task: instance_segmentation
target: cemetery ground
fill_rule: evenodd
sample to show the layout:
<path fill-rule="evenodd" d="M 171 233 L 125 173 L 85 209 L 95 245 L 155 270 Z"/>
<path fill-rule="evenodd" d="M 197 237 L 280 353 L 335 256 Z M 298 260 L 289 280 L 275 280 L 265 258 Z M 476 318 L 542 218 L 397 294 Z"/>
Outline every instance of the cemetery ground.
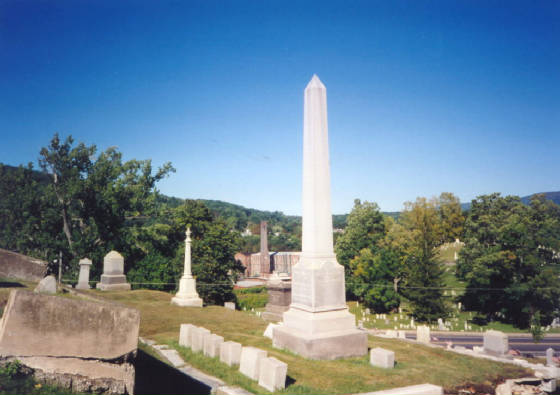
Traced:
<path fill-rule="evenodd" d="M 307 360 L 289 352 L 272 348 L 271 340 L 263 336 L 267 323 L 255 315 L 242 311 L 232 311 L 220 306 L 209 306 L 202 309 L 174 306 L 170 304 L 171 295 L 161 291 L 140 290 L 129 292 L 112 292 L 104 293 L 92 290 L 86 292 L 141 310 L 140 336 L 176 348 L 187 363 L 232 385 L 240 386 L 254 393 L 266 393 L 263 389 L 240 373 L 237 368 L 231 368 L 219 362 L 219 358 L 208 358 L 178 345 L 179 329 L 182 322 L 204 327 L 228 340 L 239 342 L 245 346 L 253 346 L 267 351 L 269 356 L 273 356 L 288 364 L 288 387 L 282 392 L 288 394 L 316 393 L 329 394 L 343 394 L 365 392 L 429 382 L 444 387 L 448 392 L 456 393 L 459 388 L 473 387 L 482 392 L 492 392 L 496 384 L 504 379 L 529 375 L 529 371 L 508 364 L 504 364 L 462 356 L 440 349 L 392 339 L 385 339 L 369 336 L 368 347 L 382 347 L 395 351 L 397 364 L 391 371 L 373 367 L 369 364 L 369 356 L 332 361 L 317 361 Z"/>
<path fill-rule="evenodd" d="M 214 358 L 209 358 L 178 345 L 179 330 L 181 323 L 190 323 L 207 328 L 229 340 L 260 348 L 288 364 L 288 386 L 282 393 L 291 394 L 314 393 L 337 394 L 366 392 L 428 382 L 443 386 L 448 393 L 455 393 L 464 388 L 475 389 L 477 393 L 493 393 L 496 385 L 504 379 L 532 375 L 530 371 L 508 364 L 503 364 L 464 356 L 436 348 L 393 339 L 387 339 L 369 336 L 368 346 L 385 348 L 395 351 L 396 365 L 391 371 L 373 367 L 369 363 L 369 356 L 333 361 L 315 361 L 307 360 L 289 352 L 273 348 L 269 339 L 263 336 L 267 323 L 251 311 L 233 311 L 220 306 L 209 306 L 202 309 L 169 305 L 172 294 L 160 291 L 140 290 L 124 292 L 105 292 L 91 290 L 83 292 L 89 296 L 108 300 L 136 308 L 141 312 L 140 336 L 151 339 L 176 349 L 187 363 L 232 385 L 242 387 L 254 393 L 267 393 L 264 389 L 241 374 L 237 368 L 231 368 Z M 139 344 L 137 363 L 137 394 L 150 393 L 170 393 L 162 387 L 177 385 L 187 387 L 186 378 L 168 365 L 149 347 Z M 36 283 L 0 279 L 0 302 L 5 303 L 11 289 L 24 287 L 32 290 Z M 51 388 L 44 392 L 44 388 L 27 385 L 19 388 L 18 393 L 69 393 L 64 391 Z M 264 299 L 260 293 L 241 292 L 237 295 L 251 295 L 248 302 L 262 304 Z M 362 310 L 355 302 L 349 302 L 349 308 L 356 313 Z M 398 315 L 394 313 L 391 317 L 392 325 Z M 77 297 L 66 293 L 66 297 Z"/>

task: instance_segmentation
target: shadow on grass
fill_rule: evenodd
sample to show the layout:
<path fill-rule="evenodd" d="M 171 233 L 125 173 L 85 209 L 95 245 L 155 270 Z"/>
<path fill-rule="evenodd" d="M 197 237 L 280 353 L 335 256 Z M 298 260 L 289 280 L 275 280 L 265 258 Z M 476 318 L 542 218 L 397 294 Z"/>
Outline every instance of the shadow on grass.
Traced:
<path fill-rule="evenodd" d="M 210 394 L 212 388 L 195 380 L 153 357 L 138 348 L 138 353 L 135 362 L 135 386 L 134 393 L 137 395 L 151 395 L 155 394 L 164 395 L 197 394 Z"/>
<path fill-rule="evenodd" d="M 1 282 L 0 280 L 0 288 L 17 288 L 24 287 L 26 286 L 18 282 L 6 280 L 2 280 Z"/>

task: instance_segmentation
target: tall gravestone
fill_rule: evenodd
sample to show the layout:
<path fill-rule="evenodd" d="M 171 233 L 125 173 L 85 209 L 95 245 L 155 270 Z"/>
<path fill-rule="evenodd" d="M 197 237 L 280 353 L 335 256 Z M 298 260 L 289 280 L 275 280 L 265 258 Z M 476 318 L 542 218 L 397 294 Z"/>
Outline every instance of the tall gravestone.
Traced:
<path fill-rule="evenodd" d="M 333 359 L 367 354 L 367 334 L 355 327 L 355 317 L 349 313 L 345 299 L 345 289 L 344 268 L 337 262 L 333 247 L 333 235 L 330 190 L 326 88 L 315 74 L 305 89 L 304 99 L 303 168 L 302 252 L 300 261 L 294 266 L 292 274 L 292 297 L 290 309 L 283 314 L 283 325 L 274 328 L 273 337 L 273 345 L 278 348 L 288 349 L 307 358 L 318 359 Z"/>
<path fill-rule="evenodd" d="M 268 302 L 265 307 L 265 311 L 261 314 L 263 319 L 269 321 L 282 321 L 282 316 L 284 312 L 288 310 L 291 302 L 291 281 L 289 277 L 279 277 L 275 271 L 268 280 L 266 285 L 268 294 Z"/>
<path fill-rule="evenodd" d="M 130 284 L 126 282 L 126 277 L 124 274 L 124 259 L 122 255 L 115 251 L 110 251 L 104 258 L 103 273 L 101 276 L 101 281 L 97 283 L 96 288 L 104 291 L 123 290 L 130 290 L 131 288 Z"/>
<path fill-rule="evenodd" d="M 203 303 L 196 290 L 196 281 L 192 275 L 191 268 L 191 239 L 190 237 L 191 233 L 190 228 L 187 228 L 186 234 L 185 247 L 184 270 L 183 276 L 180 278 L 179 289 L 175 297 L 172 298 L 171 303 L 179 306 L 202 307 Z"/>
<path fill-rule="evenodd" d="M 84 258 L 79 261 L 80 268 L 78 282 L 75 287 L 77 289 L 90 289 L 89 280 L 90 269 L 92 264 L 91 260 L 87 258 Z"/>

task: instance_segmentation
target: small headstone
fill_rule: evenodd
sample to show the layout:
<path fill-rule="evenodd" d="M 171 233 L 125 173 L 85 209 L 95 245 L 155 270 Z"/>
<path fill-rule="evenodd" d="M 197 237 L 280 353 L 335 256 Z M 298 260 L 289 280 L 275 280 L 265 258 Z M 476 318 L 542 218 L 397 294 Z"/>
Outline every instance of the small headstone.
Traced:
<path fill-rule="evenodd" d="M 368 315 L 370 314 L 370 309 L 368 308 L 365 309 L 365 314 L 369 314 Z"/>
<path fill-rule="evenodd" d="M 195 327 L 192 334 L 191 343 L 191 348 L 193 352 L 199 352 L 203 351 L 204 341 L 204 336 L 211 332 L 207 329 L 202 327 Z"/>
<path fill-rule="evenodd" d="M 204 348 L 203 350 L 205 355 L 212 358 L 219 357 L 220 355 L 220 347 L 224 341 L 224 337 L 214 334 L 206 334 L 204 337 Z"/>
<path fill-rule="evenodd" d="M 280 326 L 277 324 L 269 323 L 266 329 L 263 334 L 263 336 L 268 338 L 271 339 L 273 338 L 273 331 L 274 327 Z"/>
<path fill-rule="evenodd" d="M 546 365 L 549 366 L 555 366 L 554 359 L 554 349 L 550 348 L 549 347 L 546 351 Z"/>
<path fill-rule="evenodd" d="M 443 318 L 438 318 L 438 330 L 442 331 L 446 330 L 446 328 L 442 319 Z"/>
<path fill-rule="evenodd" d="M 231 341 L 227 341 L 221 344 L 220 351 L 220 361 L 228 365 L 228 366 L 239 365 L 240 361 L 242 346 L 241 344 L 236 342 Z"/>
<path fill-rule="evenodd" d="M 57 288 L 57 283 L 56 279 L 53 275 L 49 275 L 42 279 L 34 290 L 34 292 L 38 293 L 47 294 L 56 294 Z"/>
<path fill-rule="evenodd" d="M 236 308 L 236 306 L 234 302 L 225 302 L 224 305 L 224 307 L 231 310 L 235 310 Z"/>
<path fill-rule="evenodd" d="M 267 357 L 267 352 L 263 350 L 253 347 L 242 347 L 240 362 L 240 372 L 246 376 L 253 380 L 259 380 L 259 376 L 260 360 Z"/>
<path fill-rule="evenodd" d="M 398 333 L 398 338 L 402 339 L 406 339 L 406 332 L 403 330 L 399 330 Z"/>
<path fill-rule="evenodd" d="M 179 345 L 182 346 L 190 348 L 191 347 L 192 337 L 193 332 L 196 327 L 194 325 L 190 324 L 181 324 L 180 328 Z"/>
<path fill-rule="evenodd" d="M 287 364 L 273 357 L 265 357 L 260 360 L 259 375 L 259 385 L 271 392 L 275 392 L 277 390 L 281 390 L 285 388 L 286 377 L 287 373 Z"/>
<path fill-rule="evenodd" d="M 90 289 L 89 280 L 90 268 L 92 264 L 91 260 L 87 258 L 84 258 L 79 261 L 80 268 L 78 282 L 75 287 L 77 289 Z"/>
<path fill-rule="evenodd" d="M 484 333 L 483 342 L 484 352 L 490 354 L 500 356 L 506 355 L 509 350 L 508 336 L 504 333 L 499 331 L 489 330 Z"/>
<path fill-rule="evenodd" d="M 381 348 L 375 348 L 370 351 L 370 364 L 377 367 L 386 368 L 394 368 L 394 352 L 392 351 Z"/>
<path fill-rule="evenodd" d="M 430 338 L 430 329 L 428 326 L 424 325 L 421 325 L 417 326 L 417 334 L 416 339 L 418 342 L 425 343 L 430 343 L 431 339 Z"/>

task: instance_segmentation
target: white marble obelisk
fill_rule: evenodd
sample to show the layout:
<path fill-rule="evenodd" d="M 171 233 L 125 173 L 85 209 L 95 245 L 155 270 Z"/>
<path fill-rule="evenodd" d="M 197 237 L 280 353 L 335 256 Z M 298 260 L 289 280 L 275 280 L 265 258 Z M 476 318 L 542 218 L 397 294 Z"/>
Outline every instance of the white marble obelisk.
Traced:
<path fill-rule="evenodd" d="M 273 346 L 288 349 L 305 357 L 315 359 L 331 359 L 363 355 L 367 354 L 367 336 L 365 332 L 356 329 L 354 316 L 348 312 L 345 296 L 344 268 L 337 262 L 333 247 L 333 237 L 330 189 L 330 172 L 329 157 L 326 88 L 315 74 L 304 91 L 304 131 L 302 217 L 302 252 L 300 261 L 292 270 L 292 302 L 288 311 L 283 314 L 283 325 L 275 328 L 273 335 Z"/>
<path fill-rule="evenodd" d="M 180 280 L 179 290 L 175 297 L 172 298 L 171 303 L 180 306 L 202 307 L 203 303 L 196 290 L 196 281 L 193 277 L 191 271 L 191 239 L 190 237 L 191 233 L 190 228 L 187 228 L 186 234 L 185 247 L 184 272 Z"/>

